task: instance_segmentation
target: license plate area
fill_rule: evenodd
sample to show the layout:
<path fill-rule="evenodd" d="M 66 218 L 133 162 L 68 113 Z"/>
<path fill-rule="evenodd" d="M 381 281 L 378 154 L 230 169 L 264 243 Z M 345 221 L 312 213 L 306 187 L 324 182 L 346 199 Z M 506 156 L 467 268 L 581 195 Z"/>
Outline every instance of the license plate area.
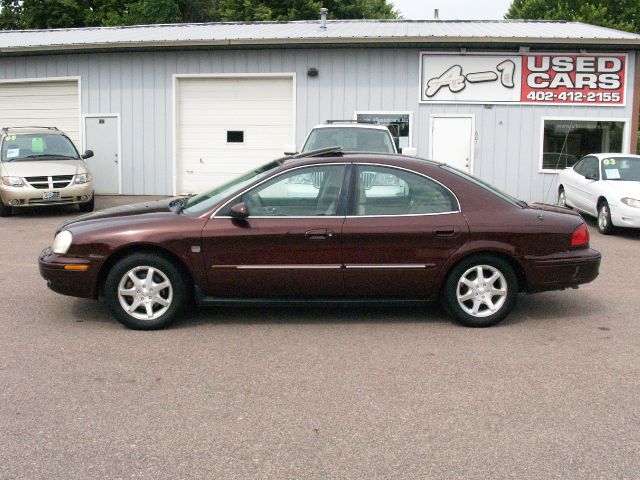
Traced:
<path fill-rule="evenodd" d="M 60 197 L 60 192 L 56 191 L 46 191 L 48 192 L 43 192 L 43 200 L 58 200 L 62 197 Z"/>

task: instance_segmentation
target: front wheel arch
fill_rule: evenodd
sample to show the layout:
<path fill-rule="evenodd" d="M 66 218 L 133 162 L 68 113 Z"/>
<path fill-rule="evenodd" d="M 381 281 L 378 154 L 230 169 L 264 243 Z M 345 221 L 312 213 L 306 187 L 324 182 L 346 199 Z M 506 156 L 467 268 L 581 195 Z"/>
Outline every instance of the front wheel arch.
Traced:
<path fill-rule="evenodd" d="M 189 296 L 194 297 L 194 280 L 191 272 L 183 261 L 174 253 L 164 248 L 152 245 L 133 245 L 119 250 L 112 254 L 102 266 L 98 275 L 97 288 L 97 296 L 104 296 L 104 288 L 107 277 L 114 265 L 124 258 L 133 254 L 153 254 L 158 255 L 173 263 L 188 282 Z"/>

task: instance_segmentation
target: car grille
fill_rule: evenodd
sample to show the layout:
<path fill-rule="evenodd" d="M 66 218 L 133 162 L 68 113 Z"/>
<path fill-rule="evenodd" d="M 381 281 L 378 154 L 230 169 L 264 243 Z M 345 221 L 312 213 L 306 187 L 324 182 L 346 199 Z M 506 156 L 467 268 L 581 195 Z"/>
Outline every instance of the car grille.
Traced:
<path fill-rule="evenodd" d="M 71 182 L 73 178 L 73 175 L 59 175 L 57 176 L 50 176 L 52 177 L 43 176 L 25 177 L 25 180 L 33 187 L 37 189 L 57 189 L 66 188 Z"/>

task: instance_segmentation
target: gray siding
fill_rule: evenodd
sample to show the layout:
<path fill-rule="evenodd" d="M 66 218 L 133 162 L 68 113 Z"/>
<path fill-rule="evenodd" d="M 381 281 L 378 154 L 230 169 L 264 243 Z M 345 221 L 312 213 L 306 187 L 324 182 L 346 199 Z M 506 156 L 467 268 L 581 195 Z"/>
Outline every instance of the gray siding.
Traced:
<path fill-rule="evenodd" d="M 413 142 L 421 156 L 428 156 L 430 115 L 436 113 L 474 113 L 477 133 L 473 173 L 503 189 L 527 201 L 555 201 L 555 174 L 540 174 L 540 123 L 543 116 L 610 118 L 630 118 L 634 67 L 633 55 L 629 56 L 626 107 L 580 107 L 497 105 L 444 105 L 418 104 L 419 48 L 377 49 L 373 48 L 319 49 L 221 50 L 169 52 L 74 54 L 0 58 L 0 80 L 74 76 L 81 76 L 81 113 L 117 113 L 121 114 L 123 194 L 172 194 L 173 181 L 173 75 L 201 73 L 259 73 L 296 72 L 296 142 L 301 145 L 309 128 L 327 119 L 352 118 L 355 110 L 393 110 L 413 112 Z M 308 67 L 318 67 L 319 75 L 313 78 L 306 75 Z"/>

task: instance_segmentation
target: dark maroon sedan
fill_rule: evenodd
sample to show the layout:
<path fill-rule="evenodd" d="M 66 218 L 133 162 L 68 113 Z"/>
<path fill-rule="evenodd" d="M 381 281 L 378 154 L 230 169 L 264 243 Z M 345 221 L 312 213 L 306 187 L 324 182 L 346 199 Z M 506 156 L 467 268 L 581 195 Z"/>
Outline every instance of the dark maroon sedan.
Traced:
<path fill-rule="evenodd" d="M 450 314 L 463 325 L 484 328 L 504 319 L 513 307 L 519 291 L 529 293 L 572 287 L 594 280 L 598 274 L 601 255 L 589 247 L 589 232 L 581 217 L 568 209 L 543 205 L 528 205 L 501 192 L 471 176 L 440 163 L 397 155 L 347 154 L 334 148 L 275 161 L 226 184 L 197 196 L 112 208 L 77 218 L 58 229 L 52 246 L 40 254 L 40 272 L 51 289 L 62 294 L 95 299 L 104 295 L 117 319 L 130 328 L 151 329 L 167 326 L 192 297 L 202 304 L 333 302 L 339 303 L 373 301 L 384 303 L 422 301 L 441 298 Z"/>

